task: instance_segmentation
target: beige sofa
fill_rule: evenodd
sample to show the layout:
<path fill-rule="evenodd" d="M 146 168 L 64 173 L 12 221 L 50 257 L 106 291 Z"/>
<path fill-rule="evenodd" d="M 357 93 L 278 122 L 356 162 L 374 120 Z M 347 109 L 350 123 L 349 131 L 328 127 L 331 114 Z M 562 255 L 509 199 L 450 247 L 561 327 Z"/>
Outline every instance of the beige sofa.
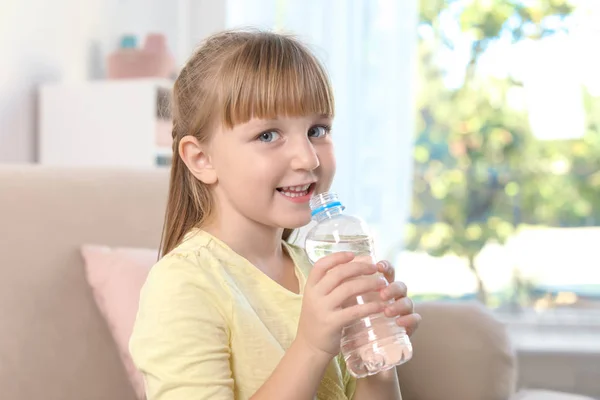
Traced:
<path fill-rule="evenodd" d="M 135 400 L 134 396 L 110 333 L 96 306 L 86 281 L 79 246 L 84 243 L 98 243 L 107 245 L 153 247 L 158 245 L 166 194 L 168 176 L 165 170 L 67 169 L 32 166 L 0 166 L 0 335 L 0 398 L 4 400 Z M 414 359 L 398 369 L 404 400 L 497 400 L 513 398 L 546 400 L 579 398 L 566 395 L 523 393 L 515 395 L 516 370 L 515 359 L 503 327 L 484 310 L 474 305 L 425 303 L 417 306 L 424 319 L 421 327 L 413 339 L 415 350 Z"/>

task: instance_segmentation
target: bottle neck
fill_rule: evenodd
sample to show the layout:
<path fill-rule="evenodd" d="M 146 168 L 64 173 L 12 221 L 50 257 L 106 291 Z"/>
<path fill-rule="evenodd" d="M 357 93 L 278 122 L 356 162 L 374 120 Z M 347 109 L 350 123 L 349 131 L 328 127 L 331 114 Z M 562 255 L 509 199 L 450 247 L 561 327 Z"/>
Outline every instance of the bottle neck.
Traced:
<path fill-rule="evenodd" d="M 321 210 L 315 213 L 311 218 L 317 222 L 320 222 L 326 219 L 335 217 L 335 216 L 344 214 L 343 213 L 344 207 L 341 205 L 336 205 L 336 206 L 324 208 Z"/>

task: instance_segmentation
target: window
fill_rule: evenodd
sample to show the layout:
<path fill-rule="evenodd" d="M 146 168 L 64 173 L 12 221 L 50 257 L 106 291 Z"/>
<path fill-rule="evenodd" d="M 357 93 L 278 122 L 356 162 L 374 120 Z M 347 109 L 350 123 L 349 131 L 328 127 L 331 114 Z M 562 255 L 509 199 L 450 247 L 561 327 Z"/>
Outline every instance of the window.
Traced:
<path fill-rule="evenodd" d="M 544 324 L 594 327 L 600 329 L 600 263 L 597 251 L 600 235 L 600 99 L 598 67 L 600 61 L 594 48 L 599 37 L 600 7 L 593 2 L 487 2 L 422 0 L 419 25 L 419 80 L 417 124 L 414 153 L 412 206 L 405 247 L 395 264 L 404 269 L 417 298 L 455 300 L 477 298 L 494 309 L 506 320 L 521 324 Z"/>

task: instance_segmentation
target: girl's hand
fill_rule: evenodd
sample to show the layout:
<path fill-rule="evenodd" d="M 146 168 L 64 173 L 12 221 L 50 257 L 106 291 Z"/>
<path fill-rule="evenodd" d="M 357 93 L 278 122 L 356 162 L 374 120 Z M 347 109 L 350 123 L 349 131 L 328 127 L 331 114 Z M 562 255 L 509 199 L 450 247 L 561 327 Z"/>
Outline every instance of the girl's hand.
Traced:
<path fill-rule="evenodd" d="M 354 254 L 346 252 L 332 254 L 323 258 L 316 262 L 307 279 L 304 292 L 296 339 L 319 356 L 324 356 L 329 359 L 334 357 L 340 352 L 340 344 L 343 327 L 348 325 L 355 321 L 375 313 L 382 312 L 385 306 L 384 302 L 371 302 L 364 304 L 356 304 L 343 308 L 342 305 L 349 299 L 368 292 L 378 292 L 386 286 L 385 279 L 374 279 L 372 275 L 377 272 L 377 266 L 372 264 L 357 262 L 353 262 Z"/>
<path fill-rule="evenodd" d="M 415 332 L 421 320 L 421 316 L 414 312 L 414 305 L 411 299 L 407 295 L 407 286 L 402 282 L 395 282 L 395 271 L 392 265 L 387 261 L 381 261 L 377 263 L 378 271 L 382 273 L 390 284 L 385 289 L 381 290 L 381 300 L 386 301 L 394 299 L 394 303 L 387 306 L 384 312 L 387 317 L 396 317 L 396 323 L 405 328 L 409 336 Z"/>

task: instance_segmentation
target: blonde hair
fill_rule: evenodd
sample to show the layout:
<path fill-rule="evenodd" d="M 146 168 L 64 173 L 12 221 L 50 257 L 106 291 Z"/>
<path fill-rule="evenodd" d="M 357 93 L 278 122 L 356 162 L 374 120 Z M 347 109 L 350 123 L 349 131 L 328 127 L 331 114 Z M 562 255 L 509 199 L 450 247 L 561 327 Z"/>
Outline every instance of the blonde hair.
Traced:
<path fill-rule="evenodd" d="M 165 255 L 178 245 L 189 230 L 201 226 L 211 214 L 213 207 L 213 200 L 209 187 L 194 177 L 181 159 L 178 150 L 180 140 L 187 135 L 193 135 L 200 143 L 208 141 L 210 132 L 219 123 L 229 128 L 254 118 L 272 119 L 281 116 L 300 116 L 315 114 L 333 117 L 334 111 L 333 91 L 324 68 L 306 46 L 290 35 L 254 30 L 223 31 L 210 37 L 196 51 L 181 71 L 174 85 L 172 114 L 173 120 L 173 155 L 167 206 L 161 244 L 161 255 Z M 288 237 L 291 231 L 285 230 L 284 239 Z"/>

